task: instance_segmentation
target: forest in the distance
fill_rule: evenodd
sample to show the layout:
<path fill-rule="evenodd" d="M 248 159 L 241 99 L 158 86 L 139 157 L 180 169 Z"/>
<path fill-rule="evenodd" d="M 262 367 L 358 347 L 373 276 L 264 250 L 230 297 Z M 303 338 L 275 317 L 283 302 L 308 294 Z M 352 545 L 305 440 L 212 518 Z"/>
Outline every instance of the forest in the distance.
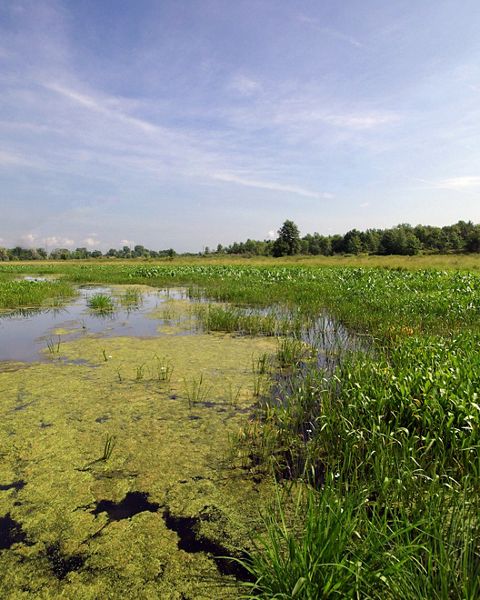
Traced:
<path fill-rule="evenodd" d="M 286 220 L 278 231 L 278 238 L 269 240 L 256 240 L 250 239 L 225 246 L 218 244 L 215 250 L 206 246 L 198 255 L 220 254 L 251 256 L 270 256 L 277 257 L 300 254 L 305 255 L 322 255 L 327 256 L 347 254 L 396 255 L 412 256 L 421 253 L 447 254 L 452 253 L 480 253 L 480 224 L 462 221 L 443 227 L 424 225 L 412 226 L 404 223 L 390 229 L 368 229 L 364 231 L 353 229 L 344 234 L 324 235 L 317 233 L 307 234 L 302 237 L 296 224 L 290 220 Z M 174 249 L 152 250 L 140 245 L 132 247 L 124 246 L 120 249 L 111 248 L 106 252 L 80 247 L 73 250 L 65 248 L 56 248 L 48 252 L 46 248 L 25 248 L 18 246 L 11 248 L 0 248 L 0 261 L 33 260 L 61 260 L 99 258 L 172 258 L 178 254 Z"/>

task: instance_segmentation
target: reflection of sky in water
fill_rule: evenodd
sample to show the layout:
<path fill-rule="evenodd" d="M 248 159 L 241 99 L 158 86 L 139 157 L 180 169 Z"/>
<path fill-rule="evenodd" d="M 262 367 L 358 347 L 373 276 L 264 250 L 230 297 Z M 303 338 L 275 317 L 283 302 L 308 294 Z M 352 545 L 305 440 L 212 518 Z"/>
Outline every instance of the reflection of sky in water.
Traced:
<path fill-rule="evenodd" d="M 183 292 L 178 290 L 158 291 L 143 291 L 139 294 L 140 302 L 129 307 L 123 306 L 120 300 L 124 293 L 112 294 L 112 288 L 103 287 L 84 287 L 79 289 L 80 296 L 62 308 L 17 311 L 0 316 L 0 361 L 10 360 L 19 361 L 37 361 L 46 357 L 40 353 L 50 342 L 56 345 L 59 336 L 55 334 L 55 329 L 64 329 L 72 333 L 60 336 L 62 341 L 72 340 L 83 335 L 95 335 L 101 337 L 124 336 L 150 337 L 159 335 L 157 329 L 163 321 L 146 316 L 168 298 L 179 299 L 185 298 Z M 99 293 L 111 295 L 115 298 L 116 310 L 110 314 L 97 314 L 88 308 L 87 303 L 89 297 Z"/>

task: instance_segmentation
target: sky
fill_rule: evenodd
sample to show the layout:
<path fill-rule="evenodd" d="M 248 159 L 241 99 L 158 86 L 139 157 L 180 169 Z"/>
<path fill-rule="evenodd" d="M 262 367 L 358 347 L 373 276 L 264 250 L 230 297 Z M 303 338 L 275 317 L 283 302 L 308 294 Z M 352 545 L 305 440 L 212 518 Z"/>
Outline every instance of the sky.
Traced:
<path fill-rule="evenodd" d="M 1 0 L 0 5 L 0 246 L 117 248 L 140 243 L 148 248 L 195 252 L 240 240 L 273 238 L 285 219 L 294 219 L 302 234 L 317 232 L 321 234 L 344 233 L 352 228 L 389 227 L 400 223 L 446 225 L 461 220 L 480 221 L 480 1 L 471 0 L 228 0 Z"/>

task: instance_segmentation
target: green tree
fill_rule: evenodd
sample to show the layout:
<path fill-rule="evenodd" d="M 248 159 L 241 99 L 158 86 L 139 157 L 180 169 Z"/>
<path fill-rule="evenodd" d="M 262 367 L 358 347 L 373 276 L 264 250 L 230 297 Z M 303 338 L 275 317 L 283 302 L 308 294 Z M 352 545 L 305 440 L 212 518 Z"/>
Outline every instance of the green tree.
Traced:
<path fill-rule="evenodd" d="M 290 220 L 286 220 L 278 231 L 278 238 L 274 241 L 273 255 L 277 257 L 287 255 L 294 255 L 299 253 L 301 248 L 300 233 L 298 228 L 294 222 Z"/>

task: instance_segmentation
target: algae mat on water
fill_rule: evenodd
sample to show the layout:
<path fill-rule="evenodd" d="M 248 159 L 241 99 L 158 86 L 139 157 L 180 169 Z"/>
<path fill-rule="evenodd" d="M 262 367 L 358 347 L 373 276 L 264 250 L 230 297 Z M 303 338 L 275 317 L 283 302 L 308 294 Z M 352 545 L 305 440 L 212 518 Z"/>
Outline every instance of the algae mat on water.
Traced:
<path fill-rule="evenodd" d="M 201 334 L 152 338 L 89 338 L 61 344 L 62 359 L 4 370 L 0 375 L 0 574 L 2 598 L 69 598 L 76 599 L 131 598 L 193 599 L 234 598 L 240 595 L 235 563 L 215 559 L 215 555 L 230 554 L 248 541 L 249 533 L 259 524 L 259 507 L 268 493 L 268 482 L 256 483 L 228 461 L 229 436 L 243 424 L 253 403 L 252 355 L 274 352 L 273 340 Z"/>

